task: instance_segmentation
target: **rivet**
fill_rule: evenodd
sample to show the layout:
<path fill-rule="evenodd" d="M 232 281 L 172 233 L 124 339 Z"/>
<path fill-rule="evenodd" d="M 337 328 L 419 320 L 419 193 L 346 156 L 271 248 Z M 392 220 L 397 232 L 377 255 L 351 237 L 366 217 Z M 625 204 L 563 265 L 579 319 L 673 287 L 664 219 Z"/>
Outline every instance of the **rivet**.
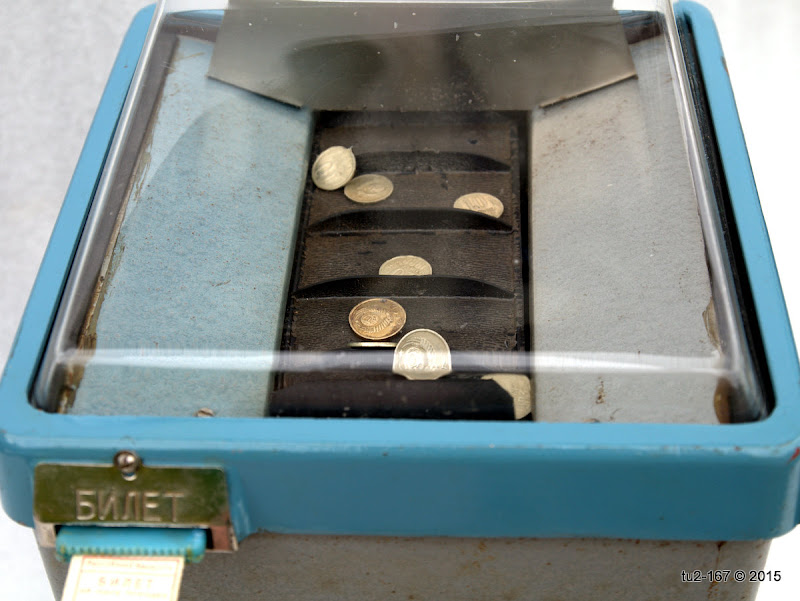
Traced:
<path fill-rule="evenodd" d="M 114 455 L 113 462 L 114 466 L 120 471 L 124 479 L 129 480 L 135 480 L 137 470 L 141 467 L 142 463 L 141 459 L 135 452 L 127 450 L 121 450 Z"/>

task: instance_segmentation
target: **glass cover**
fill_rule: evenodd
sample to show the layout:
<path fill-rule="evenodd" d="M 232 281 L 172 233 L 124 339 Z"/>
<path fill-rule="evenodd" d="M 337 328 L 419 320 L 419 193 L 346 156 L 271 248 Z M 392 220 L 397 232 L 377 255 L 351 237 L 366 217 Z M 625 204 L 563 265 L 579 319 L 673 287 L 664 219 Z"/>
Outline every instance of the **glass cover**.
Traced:
<path fill-rule="evenodd" d="M 170 2 L 160 5 L 100 182 L 34 391 L 34 402 L 44 409 L 75 414 L 248 417 L 361 417 L 365 418 L 710 423 L 760 419 L 768 411 L 747 339 L 719 207 L 699 133 L 704 115 L 692 98 L 674 18 L 667 3 L 639 2 L 623 11 L 608 0 L 549 2 L 232 2 Z"/>

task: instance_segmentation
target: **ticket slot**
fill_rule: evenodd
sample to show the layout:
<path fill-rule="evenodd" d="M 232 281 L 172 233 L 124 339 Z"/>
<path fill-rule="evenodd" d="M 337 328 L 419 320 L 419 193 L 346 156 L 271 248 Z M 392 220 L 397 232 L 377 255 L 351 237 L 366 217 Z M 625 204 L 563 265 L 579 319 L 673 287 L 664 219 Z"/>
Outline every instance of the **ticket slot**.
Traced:
<path fill-rule="evenodd" d="M 393 151 L 366 153 L 357 153 L 357 173 L 392 172 L 400 174 L 415 174 L 423 172 L 432 172 L 436 173 L 449 172 L 509 172 L 510 168 L 508 164 L 474 153 L 438 151 L 427 150 L 405 152 Z"/>
<path fill-rule="evenodd" d="M 320 283 L 297 291 L 296 298 L 320 298 L 387 297 L 399 298 L 412 297 L 463 297 L 513 299 L 512 293 L 481 281 L 463 278 L 444 276 L 370 276 L 368 277 L 344 278 Z"/>
<path fill-rule="evenodd" d="M 378 231 L 385 234 L 396 233 L 445 230 L 486 231 L 501 233 L 511 233 L 512 227 L 495 218 L 478 212 L 449 208 L 451 209 L 416 209 L 412 210 L 394 209 L 369 209 L 349 211 L 330 217 L 309 227 L 307 232 L 316 234 L 337 235 L 371 231 Z"/>
<path fill-rule="evenodd" d="M 389 111 L 339 112 L 329 111 L 320 114 L 319 144 L 324 147 L 338 144 L 352 136 L 354 128 L 359 128 L 358 143 L 353 148 L 356 155 L 389 152 L 415 152 L 432 151 L 473 154 L 488 158 L 510 166 L 508 149 L 509 141 L 513 136 L 507 115 L 511 115 L 516 119 L 522 116 L 511 113 L 477 112 L 469 114 L 449 111 L 433 112 L 399 112 Z M 436 143 L 426 147 L 420 145 L 420 140 L 431 140 Z"/>
<path fill-rule="evenodd" d="M 57 560 L 68 562 L 76 555 L 128 556 L 147 557 L 179 556 L 191 563 L 196 563 L 202 560 L 205 555 L 211 534 L 200 528 L 117 527 L 87 526 L 63 526 L 58 532 L 55 545 Z"/>
<path fill-rule="evenodd" d="M 329 380 L 301 382 L 278 391 L 271 397 L 268 414 L 275 417 L 347 417 L 413 419 L 504 420 L 515 420 L 513 397 L 495 382 L 478 378 L 460 379 L 446 379 L 434 381 L 412 381 L 398 378 L 379 381 L 349 380 Z"/>
<path fill-rule="evenodd" d="M 453 209 L 454 202 L 461 196 L 480 190 L 487 191 L 502 199 L 511 199 L 498 219 L 511 227 L 519 219 L 514 214 L 519 192 L 508 172 L 438 172 L 398 173 L 387 171 L 373 171 L 372 173 L 388 177 L 393 183 L 394 189 L 390 197 L 368 208 L 383 210 L 388 209 Z M 329 191 L 321 190 L 313 190 L 313 201 L 309 208 L 309 224 L 315 224 L 337 214 L 359 208 L 355 203 L 347 198 L 342 190 Z"/>
<path fill-rule="evenodd" d="M 443 336 L 453 351 L 511 351 L 524 349 L 525 341 L 522 332 L 521 302 L 516 298 L 505 299 L 478 297 L 405 297 L 398 300 L 406 311 L 407 321 L 402 331 L 389 340 L 396 341 L 405 333 L 418 328 L 432 329 Z M 347 317 L 354 306 L 369 297 L 355 296 L 350 298 L 298 298 L 294 304 L 289 340 L 292 350 L 309 351 L 335 351 L 361 340 L 351 329 Z"/>
<path fill-rule="evenodd" d="M 517 290 L 522 266 L 514 263 L 512 236 L 498 235 L 494 232 L 454 230 L 450 231 L 393 233 L 389 235 L 377 231 L 348 236 L 315 236 L 313 243 L 307 244 L 303 254 L 302 270 L 299 275 L 299 291 L 326 281 L 351 277 L 377 276 L 384 262 L 398 255 L 413 254 L 424 259 L 431 265 L 432 276 L 458 277 L 480 281 L 507 291 Z"/>

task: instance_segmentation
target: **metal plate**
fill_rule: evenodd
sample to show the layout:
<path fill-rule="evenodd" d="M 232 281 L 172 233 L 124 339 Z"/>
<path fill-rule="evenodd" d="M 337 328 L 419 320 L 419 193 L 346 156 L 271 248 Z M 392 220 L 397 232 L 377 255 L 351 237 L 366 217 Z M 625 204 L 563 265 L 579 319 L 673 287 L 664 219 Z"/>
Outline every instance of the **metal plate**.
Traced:
<path fill-rule="evenodd" d="M 481 4 L 468 2 L 416 3 L 367 2 L 311 2 L 267 3 L 250 0 L 238 0 L 226 12 L 217 38 L 209 76 L 289 104 L 323 110 L 475 111 L 480 110 L 528 110 L 595 90 L 636 75 L 619 16 L 609 0 L 594 0 L 571 3 L 535 3 Z"/>
<path fill-rule="evenodd" d="M 92 524 L 176 527 L 195 527 L 230 526 L 230 520 L 225 473 L 218 468 L 140 467 L 134 480 L 126 480 L 118 469 L 111 465 L 38 464 L 34 474 L 34 515 L 38 522 L 56 524 Z"/>

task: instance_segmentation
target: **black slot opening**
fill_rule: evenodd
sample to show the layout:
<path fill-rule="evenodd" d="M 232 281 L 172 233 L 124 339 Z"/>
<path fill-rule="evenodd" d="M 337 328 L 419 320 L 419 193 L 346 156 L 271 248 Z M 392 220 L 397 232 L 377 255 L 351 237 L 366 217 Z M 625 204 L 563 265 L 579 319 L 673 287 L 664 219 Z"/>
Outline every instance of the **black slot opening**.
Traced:
<path fill-rule="evenodd" d="M 278 371 L 267 415 L 342 416 L 357 398 L 387 395 L 399 403 L 358 414 L 363 417 L 458 419 L 509 419 L 481 409 L 474 415 L 466 404 L 461 411 L 424 412 L 418 415 L 402 405 L 413 388 L 415 397 L 436 400 L 437 390 L 448 391 L 481 388 L 498 388 L 480 378 L 493 370 L 463 372 L 454 359 L 453 373 L 435 381 L 409 382 L 391 371 L 392 350 L 349 348 L 361 340 L 348 324 L 348 312 L 364 298 L 389 298 L 398 301 L 407 313 L 406 325 L 391 340 L 396 343 L 402 335 L 416 328 L 430 328 L 445 337 L 455 357 L 462 351 L 500 353 L 509 360 L 532 347 L 528 315 L 528 139 L 530 123 L 525 112 L 317 112 L 310 162 L 334 144 L 354 148 L 358 174 L 381 173 L 397 176 L 394 194 L 388 201 L 342 211 L 343 191 L 319 191 L 308 176 L 302 207 L 281 350 L 302 352 L 313 358 L 316 350 L 328 353 L 318 371 L 308 371 L 291 362 Z M 419 255 L 434 265 L 433 276 L 380 276 L 377 269 L 385 259 L 401 255 Z M 504 209 L 500 219 L 478 212 L 441 206 L 468 192 L 490 193 L 502 201 Z M 334 370 L 330 361 L 357 358 L 369 362 L 368 372 L 349 365 Z M 429 236 L 436 236 L 441 244 L 425 244 Z M 458 182 L 458 193 L 448 187 Z M 499 265 L 504 269 L 502 278 L 497 275 Z M 446 272 L 436 270 L 446 263 Z"/>
<path fill-rule="evenodd" d="M 357 154 L 357 167 L 358 173 L 392 172 L 396 173 L 443 172 L 498 172 L 509 171 L 509 166 L 494 159 L 476 154 L 457 152 L 445 152 L 423 151 L 407 152 L 390 151 L 386 152 Z"/>
<path fill-rule="evenodd" d="M 367 276 L 332 280 L 313 285 L 296 291 L 295 298 L 370 297 L 474 297 L 508 299 L 513 298 L 513 293 L 484 282 L 472 279 L 446 276 Z"/>
<path fill-rule="evenodd" d="M 373 231 L 379 231 L 387 234 L 405 232 L 414 232 L 444 230 L 485 231 L 504 233 L 510 232 L 512 228 L 498 219 L 485 214 L 459 209 L 367 209 L 343 212 L 318 222 L 308 227 L 308 233 L 343 234 Z"/>

